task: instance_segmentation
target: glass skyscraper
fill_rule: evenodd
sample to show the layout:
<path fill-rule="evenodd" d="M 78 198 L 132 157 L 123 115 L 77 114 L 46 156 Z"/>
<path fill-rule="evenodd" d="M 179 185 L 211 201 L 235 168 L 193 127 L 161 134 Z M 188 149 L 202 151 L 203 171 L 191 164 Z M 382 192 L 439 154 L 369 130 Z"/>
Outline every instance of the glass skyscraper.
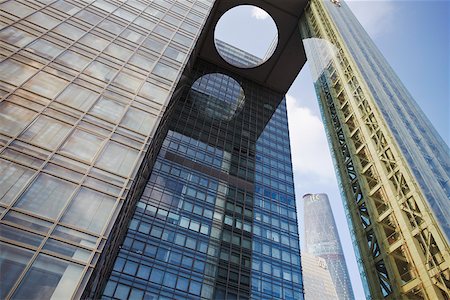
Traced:
<path fill-rule="evenodd" d="M 342 247 L 335 222 L 327 194 L 307 194 L 303 196 L 303 212 L 304 242 L 302 254 L 302 263 L 305 252 L 315 256 L 324 259 L 326 263 L 326 269 L 330 272 L 332 283 L 336 292 L 338 299 L 354 299 L 352 288 Z M 305 293 L 306 299 L 314 299 L 315 296 Z M 307 274 L 313 278 L 315 274 L 313 270 Z M 305 278 L 305 291 L 313 289 L 307 288 Z M 307 275 L 305 272 L 304 276 L 306 279 Z"/>
<path fill-rule="evenodd" d="M 450 152 L 448 147 L 429 122 L 357 20 L 344 2 L 312 0 L 308 5 L 300 23 L 300 28 L 325 124 L 339 177 L 347 215 L 351 225 L 356 251 L 370 299 L 450 299 L 450 250 L 449 245 L 450 225 Z"/>
<path fill-rule="evenodd" d="M 284 93 L 277 83 L 270 89 L 260 81 L 198 58 L 201 32 L 215 2 L 207 0 L 139 0 L 119 1 L 111 0 L 23 1 L 19 0 L 0 3 L 2 15 L 0 81 L 0 161 L 1 299 L 127 298 L 138 299 L 234 299 L 265 298 L 303 299 L 298 235 Z M 242 63 L 259 59 L 221 42 L 220 47 L 233 59 Z"/>
<path fill-rule="evenodd" d="M 196 65 L 187 85 L 192 87 L 186 90 L 176 104 L 168 122 L 168 131 L 150 177 L 130 224 L 103 295 L 105 299 L 142 298 L 145 294 L 145 299 L 302 299 L 302 292 L 299 245 L 285 101 L 282 95 L 200 60 Z M 245 53 L 222 42 L 220 47 L 237 61 L 245 59 Z"/>

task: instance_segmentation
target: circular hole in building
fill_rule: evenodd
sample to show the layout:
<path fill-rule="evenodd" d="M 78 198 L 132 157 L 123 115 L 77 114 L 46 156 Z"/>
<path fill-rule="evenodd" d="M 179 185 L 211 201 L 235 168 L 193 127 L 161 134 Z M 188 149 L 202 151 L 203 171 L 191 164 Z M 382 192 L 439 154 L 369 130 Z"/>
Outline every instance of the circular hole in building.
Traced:
<path fill-rule="evenodd" d="M 209 118 L 227 121 L 231 120 L 234 116 L 238 114 L 243 106 L 245 98 L 244 92 L 240 84 L 236 80 L 231 77 L 221 73 L 209 73 L 198 78 L 191 87 L 190 96 L 200 112 Z"/>
<path fill-rule="evenodd" d="M 250 68 L 258 66 L 262 64 L 269 59 L 275 50 L 278 42 L 278 31 L 275 23 L 271 16 L 264 10 L 258 7 L 251 5 L 241 5 L 230 9 L 221 16 L 215 28 L 214 37 L 216 49 L 223 59 L 232 65 L 242 68 Z"/>

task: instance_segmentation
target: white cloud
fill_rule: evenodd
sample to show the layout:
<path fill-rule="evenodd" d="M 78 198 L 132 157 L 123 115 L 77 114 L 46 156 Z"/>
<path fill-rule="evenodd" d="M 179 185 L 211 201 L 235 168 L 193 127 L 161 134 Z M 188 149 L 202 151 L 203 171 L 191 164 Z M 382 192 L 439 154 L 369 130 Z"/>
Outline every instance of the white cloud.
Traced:
<path fill-rule="evenodd" d="M 347 0 L 346 2 L 359 21 L 370 35 L 374 37 L 387 32 L 393 25 L 397 12 L 395 12 L 395 6 L 393 1 L 383 0 L 385 1 L 361 0 Z"/>
<path fill-rule="evenodd" d="M 314 178 L 317 183 L 322 183 L 334 180 L 334 172 L 323 124 L 319 116 L 313 114 L 312 110 L 299 104 L 301 103 L 292 96 L 288 94 L 286 95 L 290 137 L 291 141 L 291 149 L 294 173 L 298 174 L 306 180 L 300 178 L 296 178 L 296 184 L 301 182 L 310 181 Z"/>
<path fill-rule="evenodd" d="M 257 7 L 253 7 L 251 12 L 251 16 L 256 19 L 259 20 L 264 20 L 268 18 L 269 16 L 267 12 L 262 9 Z"/>

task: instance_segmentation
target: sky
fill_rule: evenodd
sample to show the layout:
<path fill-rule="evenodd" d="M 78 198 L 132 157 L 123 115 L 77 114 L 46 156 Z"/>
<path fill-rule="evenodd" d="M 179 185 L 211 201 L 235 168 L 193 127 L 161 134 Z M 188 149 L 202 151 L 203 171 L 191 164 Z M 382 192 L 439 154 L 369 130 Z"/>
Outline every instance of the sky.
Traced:
<path fill-rule="evenodd" d="M 374 1 L 352 0 L 347 3 L 406 87 L 433 124 L 446 143 L 450 144 L 450 24 L 450 1 L 413 1 L 394 0 Z M 286 95 L 287 103 L 296 196 L 300 226 L 302 218 L 302 195 L 309 193 L 327 193 L 329 197 L 344 251 L 356 299 L 365 299 L 364 292 L 361 283 L 339 191 L 329 149 L 314 90 L 307 62 Z M 270 17 L 261 10 L 247 8 L 247 11 L 233 16 L 217 37 L 255 54 L 261 53 L 262 34 L 252 34 L 245 36 L 245 30 L 251 30 L 251 23 L 255 24 L 254 28 L 267 28 L 270 24 Z M 302 228 L 300 227 L 301 238 L 302 242 Z M 238 19 L 247 13 L 243 19 Z"/>

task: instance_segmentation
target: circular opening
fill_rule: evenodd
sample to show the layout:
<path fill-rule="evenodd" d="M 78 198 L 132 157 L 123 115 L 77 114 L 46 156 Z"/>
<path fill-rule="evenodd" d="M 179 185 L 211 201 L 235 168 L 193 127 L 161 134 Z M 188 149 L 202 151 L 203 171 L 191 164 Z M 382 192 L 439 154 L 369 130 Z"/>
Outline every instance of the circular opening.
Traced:
<path fill-rule="evenodd" d="M 241 5 L 232 8 L 222 15 L 215 28 L 214 37 L 216 49 L 223 59 L 232 65 L 242 68 L 252 68 L 260 65 L 269 59 L 275 50 L 278 42 L 278 31 L 275 23 L 271 16 L 264 10 L 258 7 L 251 5 Z"/>
<path fill-rule="evenodd" d="M 191 98 L 201 113 L 212 119 L 217 119 L 227 121 L 231 120 L 240 110 L 243 106 L 245 97 L 244 92 L 240 84 L 235 80 L 229 76 L 219 73 L 211 73 L 202 76 L 195 81 L 191 88 L 190 94 Z"/>

